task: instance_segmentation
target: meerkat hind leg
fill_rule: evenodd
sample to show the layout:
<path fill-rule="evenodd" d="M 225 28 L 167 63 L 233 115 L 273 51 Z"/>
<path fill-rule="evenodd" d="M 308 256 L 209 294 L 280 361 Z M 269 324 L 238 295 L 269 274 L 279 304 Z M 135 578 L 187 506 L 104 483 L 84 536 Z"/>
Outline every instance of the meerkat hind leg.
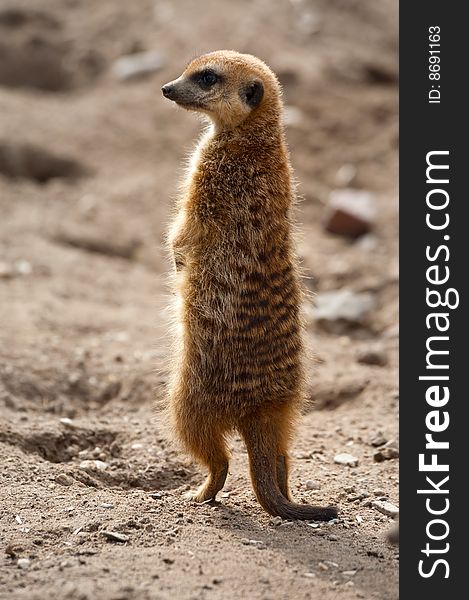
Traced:
<path fill-rule="evenodd" d="M 224 438 L 220 433 L 213 431 L 208 435 L 204 435 L 191 440 L 191 452 L 198 462 L 206 466 L 209 471 L 207 478 L 201 487 L 195 492 L 189 492 L 188 497 L 196 502 L 200 503 L 215 499 L 217 493 L 223 488 L 228 472 L 229 458 Z"/>
<path fill-rule="evenodd" d="M 192 495 L 192 499 L 196 502 L 200 503 L 209 501 L 215 499 L 216 495 L 224 486 L 228 472 L 228 460 L 216 466 L 214 465 L 210 466 L 210 471 L 205 481 L 199 489 Z"/>

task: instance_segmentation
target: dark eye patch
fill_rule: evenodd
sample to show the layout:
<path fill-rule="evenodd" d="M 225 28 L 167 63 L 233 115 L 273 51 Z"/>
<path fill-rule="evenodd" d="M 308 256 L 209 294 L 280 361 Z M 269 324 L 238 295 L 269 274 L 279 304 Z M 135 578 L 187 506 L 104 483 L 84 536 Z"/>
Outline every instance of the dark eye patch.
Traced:
<path fill-rule="evenodd" d="M 222 79 L 213 69 L 208 68 L 194 74 L 190 77 L 203 89 L 208 90 L 219 81 Z"/>

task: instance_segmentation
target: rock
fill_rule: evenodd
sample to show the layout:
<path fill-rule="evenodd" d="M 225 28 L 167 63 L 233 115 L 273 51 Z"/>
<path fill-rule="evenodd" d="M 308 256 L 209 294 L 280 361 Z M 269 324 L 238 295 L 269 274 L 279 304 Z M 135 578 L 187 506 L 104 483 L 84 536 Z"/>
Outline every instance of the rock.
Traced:
<path fill-rule="evenodd" d="M 159 52 L 151 51 L 146 52 L 142 52 L 129 55 L 123 56 L 116 60 L 112 66 L 111 71 L 116 78 L 122 81 L 126 81 L 149 76 L 157 72 L 163 68 L 165 62 L 162 56 Z"/>
<path fill-rule="evenodd" d="M 242 538 L 241 540 L 241 544 L 254 546 L 260 549 L 264 549 L 265 548 L 265 544 L 266 543 L 261 540 L 250 539 L 246 538 Z"/>
<path fill-rule="evenodd" d="M 114 508 L 114 505 L 111 503 L 102 503 L 99 505 L 103 508 L 110 509 Z"/>
<path fill-rule="evenodd" d="M 334 462 L 341 465 L 353 467 L 357 466 L 359 462 L 357 458 L 350 454 L 346 453 L 339 453 L 341 454 L 337 454 L 334 458 Z"/>
<path fill-rule="evenodd" d="M 59 473 L 55 478 L 56 483 L 57 483 L 63 486 L 69 486 L 73 484 L 74 480 L 70 477 L 63 473 Z"/>
<path fill-rule="evenodd" d="M 366 387 L 368 382 L 363 378 L 357 379 L 356 374 L 340 374 L 335 373 L 329 377 L 324 377 L 314 383 L 314 386 L 311 391 L 311 398 L 314 403 L 315 410 L 329 410 L 334 409 L 341 405 L 358 397 Z"/>
<path fill-rule="evenodd" d="M 399 515 L 399 508 L 391 503 L 387 501 L 374 500 L 376 501 L 371 502 L 371 506 L 383 514 L 390 517 L 395 517 Z"/>
<path fill-rule="evenodd" d="M 30 559 L 26 558 L 19 558 L 17 561 L 17 566 L 21 569 L 28 569 L 31 563 Z"/>
<path fill-rule="evenodd" d="M 333 190 L 331 193 L 324 223 L 324 227 L 328 232 L 340 235 L 354 239 L 371 231 L 374 224 L 376 213 L 373 196 L 369 192 L 350 189 L 346 188 L 341 190 Z"/>
<path fill-rule="evenodd" d="M 382 347 L 378 346 L 373 346 L 365 349 L 359 352 L 357 356 L 357 363 L 363 364 L 382 367 L 388 365 L 388 357 L 385 351 Z"/>
<path fill-rule="evenodd" d="M 111 531 L 106 530 L 101 532 L 103 536 L 107 538 L 110 541 L 122 543 L 125 543 L 129 541 L 130 537 L 127 535 L 112 531 Z"/>
<path fill-rule="evenodd" d="M 353 181 L 357 174 L 357 170 L 355 166 L 351 164 L 343 164 L 337 171 L 335 175 L 335 181 L 336 185 L 343 187 L 349 185 Z"/>
<path fill-rule="evenodd" d="M 73 429 L 77 427 L 73 421 L 72 420 L 72 419 L 65 417 L 67 418 L 60 418 L 59 421 L 61 424 L 68 428 Z"/>
<path fill-rule="evenodd" d="M 321 488 L 320 483 L 314 480 L 309 480 L 307 481 L 306 481 L 305 485 L 308 490 L 317 490 Z"/>
<path fill-rule="evenodd" d="M 14 270 L 8 263 L 1 261 L 0 264 L 0 279 L 7 279 L 12 278 L 16 275 Z"/>
<path fill-rule="evenodd" d="M 314 313 L 317 322 L 323 326 L 340 322 L 355 326 L 364 324 L 365 318 L 375 305 L 375 298 L 373 294 L 367 292 L 361 293 L 356 293 L 346 289 L 320 293 L 316 297 L 316 305 Z"/>
<path fill-rule="evenodd" d="M 399 451 L 393 448 L 389 447 L 384 447 L 376 452 L 373 456 L 374 462 L 382 462 L 386 460 L 390 460 L 399 457 Z"/>
<path fill-rule="evenodd" d="M 15 271 L 20 275 L 29 275 L 33 272 L 33 268 L 30 262 L 26 260 L 22 259 L 15 262 Z"/>
<path fill-rule="evenodd" d="M 354 577 L 357 572 L 357 570 L 345 570 L 347 571 L 342 571 L 341 574 L 345 577 Z"/>
<path fill-rule="evenodd" d="M 377 488 L 373 490 L 373 495 L 379 497 L 386 496 L 385 490 L 384 492 L 381 488 Z"/>
<path fill-rule="evenodd" d="M 107 469 L 108 465 L 106 462 L 99 460 L 83 460 L 80 464 L 80 469 L 87 470 L 87 469 L 103 471 Z"/>
<path fill-rule="evenodd" d="M 379 240 L 376 235 L 370 234 L 366 234 L 357 239 L 354 245 L 359 248 L 365 252 L 370 253 L 374 251 L 378 248 L 379 244 Z"/>
<path fill-rule="evenodd" d="M 381 462 L 385 460 L 390 460 L 399 457 L 399 449 L 398 444 L 394 441 L 388 441 L 384 447 L 378 449 L 373 458 L 377 462 Z"/>
<path fill-rule="evenodd" d="M 158 500 L 163 498 L 163 493 L 161 492 L 153 492 L 149 494 L 149 497 L 153 499 Z"/>
<path fill-rule="evenodd" d="M 130 260 L 133 260 L 138 249 L 141 247 L 142 241 L 136 237 L 114 236 L 111 238 L 103 236 L 103 232 L 95 227 L 76 227 L 72 230 L 66 228 L 58 232 L 52 237 L 53 241 L 62 245 L 80 249 L 92 253 L 98 254 Z M 101 394 L 101 401 L 106 402 L 113 398 L 119 393 L 121 386 L 120 381 L 112 381 L 105 386 Z"/>
<path fill-rule="evenodd" d="M 383 432 L 377 432 L 370 434 L 370 435 L 368 439 L 368 444 L 372 446 L 377 447 L 382 446 L 388 442 L 387 438 L 381 433 Z"/>

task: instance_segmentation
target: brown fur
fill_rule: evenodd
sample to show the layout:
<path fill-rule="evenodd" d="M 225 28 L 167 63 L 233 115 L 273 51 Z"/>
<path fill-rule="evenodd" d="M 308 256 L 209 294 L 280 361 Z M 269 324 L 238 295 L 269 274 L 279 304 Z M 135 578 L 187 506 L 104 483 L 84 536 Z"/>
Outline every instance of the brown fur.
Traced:
<path fill-rule="evenodd" d="M 271 514 L 286 518 L 327 520 L 336 516 L 336 508 L 301 505 L 292 503 L 288 486 L 288 450 L 305 396 L 301 311 L 302 291 L 292 244 L 290 212 L 295 193 L 281 119 L 282 103 L 279 83 L 269 68 L 257 58 L 230 51 L 220 51 L 200 57 L 190 63 L 180 78 L 164 87 L 162 92 L 182 106 L 208 115 L 212 123 L 196 149 L 169 239 L 175 260 L 175 285 L 179 303 L 177 321 L 179 330 L 169 394 L 172 422 L 175 434 L 189 453 L 209 470 L 207 480 L 194 497 L 199 503 L 214 498 L 224 484 L 228 470 L 227 435 L 236 430 L 243 436 L 248 450 L 253 486 L 260 503 Z M 219 80 L 205 89 L 198 84 L 198 75 L 208 69 L 214 71 Z"/>

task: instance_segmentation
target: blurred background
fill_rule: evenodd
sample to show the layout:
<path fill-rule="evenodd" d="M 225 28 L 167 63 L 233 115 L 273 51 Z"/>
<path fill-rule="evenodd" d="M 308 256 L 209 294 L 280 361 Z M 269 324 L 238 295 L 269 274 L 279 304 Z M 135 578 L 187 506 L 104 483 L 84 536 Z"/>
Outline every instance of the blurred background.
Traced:
<path fill-rule="evenodd" d="M 168 494 L 168 506 L 177 507 L 180 490 L 201 480 L 198 470 L 186 464 L 164 441 L 162 424 L 152 418 L 152 401 L 162 393 L 167 355 L 167 273 L 171 266 L 162 245 L 185 160 L 201 129 L 196 118 L 161 97 L 161 85 L 177 77 L 193 57 L 215 49 L 233 49 L 258 55 L 276 72 L 284 88 L 286 134 L 299 186 L 299 252 L 309 290 L 316 296 L 307 302 L 308 334 L 317 359 L 310 366 L 315 409 L 308 414 L 300 436 L 297 469 L 293 472 L 295 494 L 310 502 L 313 487 L 307 488 L 314 457 L 325 469 L 313 500 L 344 503 L 360 490 L 367 494 L 357 503 L 371 514 L 365 535 L 377 545 L 390 517 L 365 505 L 376 488 L 385 499 L 397 500 L 397 252 L 397 23 L 397 3 L 393 0 L 202 0 L 194 3 L 187 0 L 0 0 L 0 444 L 3 448 L 2 473 L 10 483 L 12 504 L 15 490 L 10 481 L 19 481 L 26 501 L 42 480 L 70 495 L 89 489 L 118 494 L 131 489 L 143 494 L 156 489 Z M 363 557 L 361 581 L 368 598 L 384 598 L 370 558 Z M 257 510 L 246 483 L 246 472 L 234 466 L 233 486 Z M 380 549 L 388 562 L 380 567 L 390 582 L 395 575 L 393 553 Z M 20 536 L 23 548 L 32 543 L 16 523 L 5 523 L 11 534 Z M 356 459 L 358 468 L 343 467 L 334 458 L 344 452 Z M 323 568 L 326 594 L 332 574 Z M 62 476 L 70 478 L 69 487 L 56 481 Z M 43 507 L 52 501 L 39 493 Z M 56 506 L 72 502 L 65 496 Z M 352 491 L 343 492 L 346 478 Z"/>

